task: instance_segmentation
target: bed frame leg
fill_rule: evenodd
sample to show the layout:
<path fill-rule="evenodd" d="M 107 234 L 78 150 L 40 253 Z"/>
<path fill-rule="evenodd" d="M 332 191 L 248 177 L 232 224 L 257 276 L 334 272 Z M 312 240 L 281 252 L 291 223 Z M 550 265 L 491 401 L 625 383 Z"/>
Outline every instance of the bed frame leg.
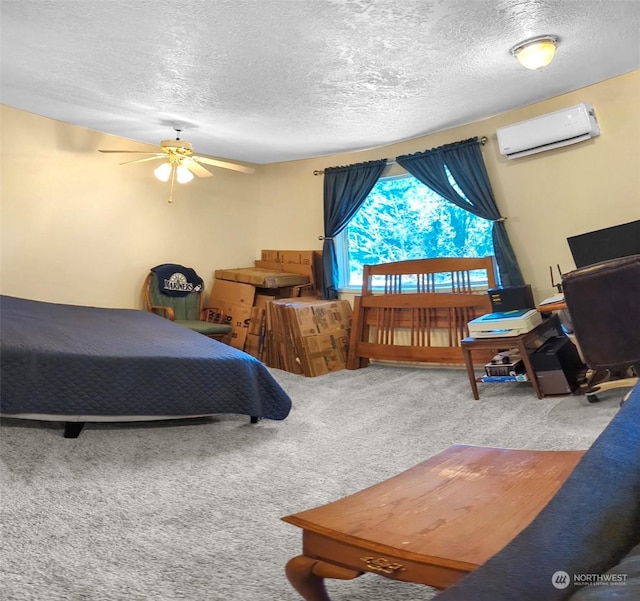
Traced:
<path fill-rule="evenodd" d="M 64 431 L 64 435 L 63 433 L 64 438 L 77 438 L 81 432 L 86 422 L 65 422 Z"/>
<path fill-rule="evenodd" d="M 256 416 L 250 416 L 250 423 L 254 424 L 258 422 L 259 418 Z"/>

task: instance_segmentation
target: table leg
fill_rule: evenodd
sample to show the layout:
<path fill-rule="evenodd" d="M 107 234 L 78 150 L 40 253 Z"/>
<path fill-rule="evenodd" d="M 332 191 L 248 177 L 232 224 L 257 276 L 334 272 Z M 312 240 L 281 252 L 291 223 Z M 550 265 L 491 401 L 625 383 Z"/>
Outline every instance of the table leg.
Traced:
<path fill-rule="evenodd" d="M 286 565 L 285 572 L 288 580 L 305 601 L 331 601 L 327 593 L 324 583 L 324 578 L 351 579 L 360 576 L 362 572 L 339 567 L 319 560 L 300 555 L 291 559 Z"/>
<path fill-rule="evenodd" d="M 462 349 L 465 363 L 469 380 L 473 394 L 475 400 L 479 400 L 479 395 L 471 354 L 471 349 L 463 346 Z"/>

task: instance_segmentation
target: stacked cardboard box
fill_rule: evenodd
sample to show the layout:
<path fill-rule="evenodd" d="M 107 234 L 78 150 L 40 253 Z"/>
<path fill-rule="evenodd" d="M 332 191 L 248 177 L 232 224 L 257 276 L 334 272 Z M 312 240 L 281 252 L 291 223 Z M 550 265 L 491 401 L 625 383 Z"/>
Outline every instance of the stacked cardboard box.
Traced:
<path fill-rule="evenodd" d="M 244 347 L 244 351 L 263 361 L 265 338 L 266 310 L 269 302 L 275 300 L 275 296 L 263 294 L 256 294 L 248 326 Z"/>
<path fill-rule="evenodd" d="M 307 276 L 311 285 L 306 294 L 310 296 L 319 295 L 319 292 L 322 279 L 322 251 L 272 250 L 261 250 L 261 260 L 254 261 L 256 267 L 295 273 Z"/>
<path fill-rule="evenodd" d="M 308 376 L 316 376 L 346 368 L 352 312 L 350 304 L 346 301 L 327 301 L 311 298 L 274 299 L 267 304 L 265 363 L 269 366 Z"/>
<path fill-rule="evenodd" d="M 251 268 L 222 269 L 216 270 L 214 274 L 216 279 L 239 282 L 253 285 L 257 287 L 269 289 L 291 287 L 308 284 L 310 279 L 307 276 L 282 270 L 273 270 L 259 267 Z"/>
<path fill-rule="evenodd" d="M 289 264 L 300 264 L 313 265 L 314 254 L 320 251 L 296 250 L 261 250 L 261 260 L 274 263 Z"/>
<path fill-rule="evenodd" d="M 256 267 L 225 269 L 217 269 L 214 274 L 215 278 L 207 304 L 208 306 L 218 308 L 224 315 L 224 320 L 232 326 L 231 345 L 262 360 L 265 336 L 266 305 L 269 301 L 280 298 L 289 298 L 294 296 L 315 294 L 315 288 L 310 280 L 311 274 L 310 268 L 303 263 L 291 263 L 293 270 L 288 272 L 285 268 L 289 263 L 282 263 L 286 260 L 309 261 L 317 251 L 263 251 L 262 257 L 265 253 L 275 253 L 275 268 L 260 267 L 257 260 Z"/>
<path fill-rule="evenodd" d="M 256 287 L 250 284 L 239 283 L 215 278 L 207 305 L 219 309 L 223 314 L 225 323 L 229 324 L 232 328 L 230 345 L 241 350 L 244 348 L 256 295 Z"/>
<path fill-rule="evenodd" d="M 234 347 L 246 351 L 259 358 L 262 345 L 262 340 L 264 333 L 265 310 L 267 302 L 283 296 L 288 298 L 291 293 L 291 287 L 285 286 L 281 288 L 264 288 L 241 282 L 222 279 L 218 275 L 213 284 L 207 305 L 218 309 L 224 314 L 224 321 L 232 327 L 230 344 Z"/>

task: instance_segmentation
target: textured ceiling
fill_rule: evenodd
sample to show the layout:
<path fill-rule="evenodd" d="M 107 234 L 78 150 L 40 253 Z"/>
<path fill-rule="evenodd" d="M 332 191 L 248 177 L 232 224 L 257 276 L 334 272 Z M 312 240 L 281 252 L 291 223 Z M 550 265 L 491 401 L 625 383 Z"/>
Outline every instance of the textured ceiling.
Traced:
<path fill-rule="evenodd" d="M 637 69 L 640 65 L 640 1 L 634 0 L 106 0 L 1 0 L 1 101 L 6 105 L 114 135 L 152 144 L 173 136 L 172 123 L 179 123 L 198 153 L 259 164 L 353 151 L 384 145 L 472 122 Z M 541 34 L 554 34 L 561 38 L 555 60 L 542 71 L 526 71 L 508 52 L 517 42 Z"/>

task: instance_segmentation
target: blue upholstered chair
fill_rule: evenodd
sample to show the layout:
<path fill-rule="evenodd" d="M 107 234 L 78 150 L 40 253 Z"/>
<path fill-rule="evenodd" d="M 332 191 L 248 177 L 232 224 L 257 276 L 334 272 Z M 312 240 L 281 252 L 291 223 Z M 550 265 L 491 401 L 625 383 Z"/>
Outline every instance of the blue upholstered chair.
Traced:
<path fill-rule="evenodd" d="M 144 287 L 144 294 L 146 310 L 159 315 L 201 334 L 226 343 L 229 342 L 232 329 L 230 325 L 223 323 L 224 316 L 218 308 L 204 307 L 204 286 L 201 279 L 193 269 L 177 264 L 164 264 L 152 268 L 145 280 Z"/>

